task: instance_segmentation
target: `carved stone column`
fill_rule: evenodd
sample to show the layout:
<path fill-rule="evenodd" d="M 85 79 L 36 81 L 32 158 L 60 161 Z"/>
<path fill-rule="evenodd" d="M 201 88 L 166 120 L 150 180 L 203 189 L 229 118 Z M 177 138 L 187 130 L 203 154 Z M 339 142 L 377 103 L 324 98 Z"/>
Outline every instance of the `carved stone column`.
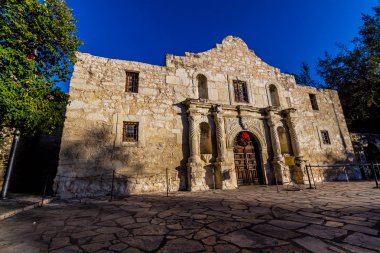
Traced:
<path fill-rule="evenodd" d="M 287 112 L 286 116 L 286 120 L 288 127 L 291 140 L 291 144 L 293 149 L 293 151 L 296 157 L 302 156 L 300 153 L 300 148 L 298 136 L 296 133 L 296 129 L 295 124 L 296 118 L 294 114 L 296 110 L 294 109 L 289 109 L 285 112 Z"/>
<path fill-rule="evenodd" d="M 269 114 L 268 125 L 270 130 L 270 134 L 273 151 L 274 156 L 273 158 L 272 165 L 274 169 L 274 175 L 276 178 L 277 182 L 281 183 L 285 183 L 289 182 L 290 178 L 289 170 L 285 165 L 283 157 L 281 153 L 280 143 L 279 138 L 276 127 L 275 116 L 274 112 L 271 109 L 268 114 Z"/>
<path fill-rule="evenodd" d="M 215 180 L 216 188 L 221 189 L 232 189 L 237 188 L 237 184 L 236 173 L 234 169 L 233 163 L 228 162 L 226 157 L 227 155 L 226 142 L 225 129 L 225 125 L 223 115 L 223 111 L 221 107 L 217 106 L 213 112 L 214 120 L 216 128 L 216 139 L 217 149 L 218 155 L 216 163 L 214 164 L 215 168 Z"/>
<path fill-rule="evenodd" d="M 216 127 L 216 133 L 217 151 L 218 153 L 217 162 L 225 162 L 226 148 L 225 129 L 223 115 L 222 109 L 218 107 L 216 111 L 213 114 Z"/>
<path fill-rule="evenodd" d="M 270 111 L 269 114 L 268 124 L 270 131 L 271 142 L 272 144 L 274 156 L 274 160 L 282 160 L 280 145 L 280 143 L 276 127 L 276 124 L 274 119 L 274 115 L 273 111 Z"/>
<path fill-rule="evenodd" d="M 203 167 L 200 157 L 200 147 L 199 149 L 200 141 L 200 131 L 199 124 L 197 118 L 197 110 L 191 104 L 188 111 L 189 129 L 189 140 L 190 156 L 188 160 L 187 166 L 188 182 L 188 190 L 193 191 L 205 190 L 208 189 L 205 179 L 205 170 Z"/>
<path fill-rule="evenodd" d="M 294 167 L 294 173 L 293 177 L 297 184 L 298 183 L 303 183 L 303 173 L 305 165 L 305 160 L 304 162 L 303 156 L 301 152 L 299 140 L 296 130 L 296 126 L 297 118 L 295 114 L 296 110 L 292 108 L 286 110 L 286 122 L 288 126 L 291 142 L 291 143 L 295 157 L 295 161 L 296 165 Z"/>
<path fill-rule="evenodd" d="M 188 162 L 191 163 L 197 163 L 200 161 L 199 146 L 199 127 L 196 121 L 196 119 L 195 115 L 189 114 L 188 118 L 189 124 L 189 140 L 190 152 L 190 156 Z"/>

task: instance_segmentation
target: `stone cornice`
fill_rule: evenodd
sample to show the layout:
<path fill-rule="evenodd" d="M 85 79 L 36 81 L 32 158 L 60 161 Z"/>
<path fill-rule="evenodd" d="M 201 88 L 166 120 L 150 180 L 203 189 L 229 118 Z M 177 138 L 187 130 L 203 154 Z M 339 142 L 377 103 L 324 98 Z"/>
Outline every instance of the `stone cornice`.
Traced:
<path fill-rule="evenodd" d="M 284 109 L 278 112 L 280 113 L 280 114 L 285 117 L 291 114 L 291 113 L 295 113 L 297 110 L 294 108 L 286 108 L 288 109 Z"/>
<path fill-rule="evenodd" d="M 181 103 L 187 106 L 189 108 L 198 108 L 209 109 L 218 107 L 222 109 L 224 111 L 235 111 L 239 113 L 240 114 L 244 114 L 245 112 L 252 113 L 266 114 L 268 110 L 268 107 L 266 108 L 255 107 L 250 105 L 234 105 L 224 104 L 212 102 L 206 99 L 195 99 L 189 98 L 184 101 Z M 277 113 L 278 109 L 273 108 Z"/>

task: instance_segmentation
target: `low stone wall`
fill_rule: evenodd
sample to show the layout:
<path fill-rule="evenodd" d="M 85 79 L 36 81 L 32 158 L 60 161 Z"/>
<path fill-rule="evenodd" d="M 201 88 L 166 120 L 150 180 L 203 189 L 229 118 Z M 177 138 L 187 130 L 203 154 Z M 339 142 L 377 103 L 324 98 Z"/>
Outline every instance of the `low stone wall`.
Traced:
<path fill-rule="evenodd" d="M 0 133 L 0 190 L 2 190 L 3 185 L 5 178 L 6 169 L 7 169 L 8 160 L 12 145 L 13 137 L 12 131 L 8 129 L 3 129 Z"/>
<path fill-rule="evenodd" d="M 186 180 L 186 176 L 185 172 L 170 171 L 168 174 L 146 174 L 129 176 L 125 174 L 117 173 L 113 176 L 112 172 L 107 174 L 97 175 L 76 176 L 72 174 L 57 175 L 53 186 L 59 197 L 63 199 L 69 198 L 92 197 L 109 196 L 112 190 L 113 196 L 127 196 L 131 194 L 154 192 L 166 192 L 168 187 L 169 191 L 177 191 L 181 189 L 181 184 L 184 184 L 183 180 Z"/>
<path fill-rule="evenodd" d="M 360 166 L 342 166 L 340 167 L 312 167 L 312 171 L 311 173 L 309 168 L 309 174 L 311 178 L 312 182 L 313 180 L 317 183 L 327 182 L 342 181 L 347 181 L 347 177 L 349 181 L 354 180 L 359 180 L 363 179 L 362 177 L 362 173 L 363 173 L 359 167 Z M 307 175 L 305 172 L 304 183 L 308 183 Z"/>

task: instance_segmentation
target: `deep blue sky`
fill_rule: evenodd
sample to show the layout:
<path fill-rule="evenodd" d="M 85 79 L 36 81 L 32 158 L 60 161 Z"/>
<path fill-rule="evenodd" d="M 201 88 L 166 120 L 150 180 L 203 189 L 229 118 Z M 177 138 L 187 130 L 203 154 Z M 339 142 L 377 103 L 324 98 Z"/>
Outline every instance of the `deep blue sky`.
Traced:
<path fill-rule="evenodd" d="M 200 52 L 212 48 L 216 43 L 220 43 L 224 37 L 231 35 L 241 37 L 258 56 L 271 65 L 279 68 L 285 73 L 298 73 L 302 61 L 308 62 L 316 79 L 314 70 L 318 57 L 322 57 L 325 50 L 333 53 L 337 52 L 336 42 L 348 44 L 357 33 L 361 22 L 361 13 L 372 13 L 371 7 L 378 5 L 378 0 L 243 0 L 236 0 L 232 1 L 224 0 L 194 0 L 190 1 L 168 0 L 67 0 L 68 6 L 73 9 L 73 13 L 77 20 L 78 35 L 85 44 L 81 46 L 80 51 L 103 57 L 138 61 L 159 65 L 163 65 L 165 53 L 182 55 L 186 52 Z"/>

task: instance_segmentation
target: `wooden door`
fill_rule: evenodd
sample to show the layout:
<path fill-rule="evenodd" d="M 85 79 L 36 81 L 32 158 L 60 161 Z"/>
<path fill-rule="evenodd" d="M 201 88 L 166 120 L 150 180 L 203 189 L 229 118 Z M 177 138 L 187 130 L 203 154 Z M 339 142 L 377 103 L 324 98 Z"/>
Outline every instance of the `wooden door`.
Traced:
<path fill-rule="evenodd" d="M 257 164 L 254 150 L 252 146 L 248 146 L 244 147 L 240 146 L 236 146 L 234 149 L 234 156 L 235 168 L 237 176 L 238 185 L 258 184 Z"/>

